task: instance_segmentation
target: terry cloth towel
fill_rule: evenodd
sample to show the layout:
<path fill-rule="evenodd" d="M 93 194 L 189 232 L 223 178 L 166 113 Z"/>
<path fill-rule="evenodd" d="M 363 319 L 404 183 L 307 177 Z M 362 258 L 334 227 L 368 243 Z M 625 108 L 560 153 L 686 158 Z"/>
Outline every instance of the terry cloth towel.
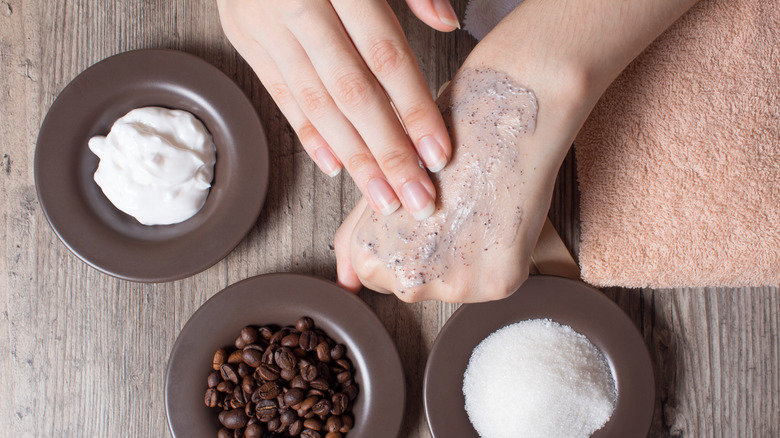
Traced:
<path fill-rule="evenodd" d="M 584 281 L 600 286 L 646 287 L 760 286 L 780 284 L 780 2 L 773 0 L 703 0 L 678 21 L 630 65 L 601 98 L 575 142 L 581 198 L 581 241 L 579 259 Z"/>

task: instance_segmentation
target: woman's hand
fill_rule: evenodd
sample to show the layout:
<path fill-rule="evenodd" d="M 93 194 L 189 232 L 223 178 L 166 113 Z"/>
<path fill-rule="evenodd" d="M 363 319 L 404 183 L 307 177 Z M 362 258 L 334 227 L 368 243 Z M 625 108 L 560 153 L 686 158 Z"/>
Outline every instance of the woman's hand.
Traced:
<path fill-rule="evenodd" d="M 223 28 L 230 41 L 252 67 L 296 132 L 304 148 L 324 173 L 335 177 L 344 166 L 374 210 L 385 215 L 391 214 L 401 205 L 418 219 L 430 216 L 437 193 L 425 169 L 419 166 L 419 158 L 433 173 L 441 170 L 450 158 L 451 146 L 447 131 L 397 19 L 386 0 L 220 0 L 218 4 Z M 407 0 L 414 13 L 430 26 L 441 31 L 451 31 L 459 25 L 455 14 L 447 0 Z"/>

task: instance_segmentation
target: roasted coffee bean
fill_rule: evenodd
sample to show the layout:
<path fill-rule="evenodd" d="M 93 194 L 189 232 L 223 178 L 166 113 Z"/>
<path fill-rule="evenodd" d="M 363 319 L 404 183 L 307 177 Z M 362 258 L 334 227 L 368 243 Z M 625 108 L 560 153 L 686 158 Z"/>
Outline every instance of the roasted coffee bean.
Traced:
<path fill-rule="evenodd" d="M 248 400 L 241 386 L 238 386 L 234 389 L 233 394 L 233 400 L 238 403 L 242 407 L 245 405 Z"/>
<path fill-rule="evenodd" d="M 346 352 L 346 347 L 342 344 L 336 344 L 331 350 L 331 359 L 337 361 L 343 358 Z"/>
<path fill-rule="evenodd" d="M 346 371 L 351 371 L 352 369 L 351 363 L 346 359 L 341 358 L 343 359 L 340 359 L 336 360 L 336 365 L 342 369 Z"/>
<path fill-rule="evenodd" d="M 241 363 L 242 359 L 242 350 L 239 349 L 239 350 L 232 351 L 228 357 L 227 362 L 227 363 L 235 365 Z"/>
<path fill-rule="evenodd" d="M 250 424 L 254 417 L 256 410 L 256 404 L 248 400 L 244 407 L 245 412 L 250 419 Z"/>
<path fill-rule="evenodd" d="M 219 372 L 220 371 L 212 371 L 207 378 L 207 383 L 209 388 L 213 388 L 217 386 L 222 380 L 222 378 Z"/>
<path fill-rule="evenodd" d="M 282 369 L 280 373 L 280 377 L 284 380 L 289 382 L 293 379 L 298 375 L 298 372 L 294 367 L 290 369 Z"/>
<path fill-rule="evenodd" d="M 280 418 L 277 416 L 273 418 L 267 423 L 267 429 L 272 431 L 276 431 L 280 429 L 282 426 Z"/>
<path fill-rule="evenodd" d="M 316 404 L 312 406 L 312 412 L 321 417 L 322 418 L 330 414 L 332 406 L 332 402 L 326 399 L 320 399 Z"/>
<path fill-rule="evenodd" d="M 334 415 L 340 415 L 347 411 L 349 407 L 349 399 L 347 395 L 343 393 L 338 393 L 333 395 L 331 399 L 332 403 L 331 413 Z"/>
<path fill-rule="evenodd" d="M 314 322 L 313 322 L 312 318 L 311 318 L 307 316 L 304 316 L 300 318 L 295 322 L 295 327 L 299 332 L 303 332 L 307 330 L 311 330 L 314 326 Z"/>
<path fill-rule="evenodd" d="M 311 408 L 320 400 L 316 397 L 308 397 L 301 402 L 298 414 L 300 415 L 298 416 L 303 416 L 311 410 Z"/>
<path fill-rule="evenodd" d="M 265 350 L 262 357 L 262 362 L 267 365 L 273 365 L 275 362 L 275 353 L 280 347 L 275 344 L 270 344 Z"/>
<path fill-rule="evenodd" d="M 350 401 L 353 401 L 356 397 L 358 393 L 358 387 L 353 384 L 349 384 L 344 386 L 342 392 L 347 395 Z"/>
<path fill-rule="evenodd" d="M 296 375 L 292 381 L 291 382 L 291 387 L 294 388 L 298 388 L 305 391 L 309 388 L 309 383 L 306 381 L 304 379 L 301 375 Z"/>
<path fill-rule="evenodd" d="M 234 341 L 234 345 L 236 349 L 241 350 L 247 345 L 247 341 L 246 343 L 243 338 L 239 335 L 239 337 Z"/>
<path fill-rule="evenodd" d="M 277 406 L 276 401 L 272 400 L 262 400 L 256 403 L 256 413 L 258 420 L 266 423 L 278 415 L 278 410 Z"/>
<path fill-rule="evenodd" d="M 322 377 L 318 377 L 310 382 L 310 384 L 311 388 L 323 391 L 326 391 L 330 389 L 330 385 L 326 379 Z"/>
<path fill-rule="evenodd" d="M 220 438 L 233 438 L 234 436 L 234 432 L 228 429 L 223 427 L 218 432 L 217 437 Z"/>
<path fill-rule="evenodd" d="M 323 425 L 321 420 L 316 418 L 309 418 L 311 419 L 306 419 L 304 422 L 304 428 L 309 429 L 316 431 L 320 431 L 321 430 Z"/>
<path fill-rule="evenodd" d="M 242 329 L 240 333 L 241 338 L 243 339 L 246 344 L 252 344 L 256 342 L 259 337 L 259 334 L 257 329 L 251 326 L 247 326 Z"/>
<path fill-rule="evenodd" d="M 344 371 L 336 375 L 336 381 L 341 384 L 344 384 L 351 380 L 352 376 L 350 372 L 348 371 Z"/>
<path fill-rule="evenodd" d="M 278 350 L 274 353 L 275 363 L 282 369 L 293 369 L 297 363 L 297 359 L 289 348 L 283 347 Z"/>
<path fill-rule="evenodd" d="M 302 361 L 302 365 L 299 365 L 299 370 L 300 374 L 304 381 L 309 382 L 309 383 L 318 377 L 319 373 L 317 367 L 307 361 Z"/>
<path fill-rule="evenodd" d="M 261 338 L 267 341 L 272 337 L 274 332 L 270 327 L 266 326 L 263 326 L 258 328 L 258 333 L 260 337 Z"/>
<path fill-rule="evenodd" d="M 287 334 L 280 342 L 280 344 L 284 347 L 293 348 L 298 347 L 299 343 L 299 335 L 297 334 Z"/>
<path fill-rule="evenodd" d="M 259 367 L 262 363 L 263 353 L 255 349 L 246 349 L 242 351 L 242 358 L 244 362 L 248 365 L 252 367 Z"/>
<path fill-rule="evenodd" d="M 256 382 L 253 376 L 249 375 L 251 376 L 245 376 L 242 381 L 242 389 L 248 394 L 252 394 L 256 385 Z"/>
<path fill-rule="evenodd" d="M 299 338 L 299 347 L 306 351 L 311 351 L 315 349 L 317 345 L 317 336 L 314 332 L 310 330 L 305 330 L 307 331 L 302 332 Z"/>
<path fill-rule="evenodd" d="M 338 432 L 342 425 L 340 417 L 336 415 L 332 415 L 327 418 L 325 425 L 325 429 L 329 432 Z"/>
<path fill-rule="evenodd" d="M 288 433 L 292 436 L 298 436 L 302 433 L 303 429 L 303 420 L 299 418 L 290 424 L 288 429 Z"/>
<path fill-rule="evenodd" d="M 325 392 L 321 391 L 317 389 L 311 389 L 307 391 L 306 396 L 306 397 L 310 397 L 315 396 L 321 398 L 325 396 Z"/>
<path fill-rule="evenodd" d="M 329 381 L 331 380 L 331 374 L 329 365 L 323 362 L 318 362 L 317 365 L 318 372 L 320 377 L 324 378 Z"/>
<path fill-rule="evenodd" d="M 232 393 L 234 389 L 234 384 L 230 381 L 222 381 L 217 385 L 216 390 L 223 393 Z"/>
<path fill-rule="evenodd" d="M 225 350 L 223 349 L 218 349 L 215 353 L 214 357 L 213 358 L 213 369 L 216 370 L 220 370 L 221 366 L 227 361 L 227 354 Z"/>
<path fill-rule="evenodd" d="M 235 386 L 239 381 L 239 377 L 235 369 L 231 364 L 225 364 L 220 367 L 220 372 L 223 379 L 227 381 L 231 381 Z"/>
<path fill-rule="evenodd" d="M 296 388 L 292 388 L 287 391 L 284 396 L 285 403 L 289 406 L 296 405 L 300 403 L 304 400 L 304 393 L 302 389 Z"/>
<path fill-rule="evenodd" d="M 300 437 L 305 438 L 322 438 L 320 433 L 316 431 L 309 429 L 304 429 L 301 433 Z"/>
<path fill-rule="evenodd" d="M 282 343 L 281 342 L 281 340 L 289 333 L 285 330 L 283 329 L 281 330 L 276 332 L 271 338 L 269 342 L 274 345 Z"/>
<path fill-rule="evenodd" d="M 349 432 L 352 428 L 354 424 L 354 422 L 351 416 L 346 414 L 340 416 L 341 423 L 341 427 L 339 431 L 343 434 Z"/>
<path fill-rule="evenodd" d="M 205 393 L 204 402 L 206 406 L 212 408 L 217 407 L 219 402 L 220 396 L 217 389 L 212 388 L 208 388 Z"/>
<path fill-rule="evenodd" d="M 296 412 L 292 410 L 286 410 L 281 413 L 280 418 L 281 422 L 285 425 L 289 425 L 296 421 L 298 417 Z"/>
<path fill-rule="evenodd" d="M 331 349 L 327 343 L 328 342 L 322 342 L 317 345 L 316 350 L 317 357 L 321 362 L 328 363 L 331 361 L 330 352 Z"/>
<path fill-rule="evenodd" d="M 261 364 L 255 371 L 255 378 L 257 378 L 268 381 L 274 381 L 280 379 L 280 372 L 279 368 L 275 365 Z"/>
<path fill-rule="evenodd" d="M 243 409 L 231 409 L 233 410 L 224 411 L 220 412 L 218 416 L 220 423 L 224 426 L 229 429 L 238 429 L 243 427 L 248 423 L 248 418 Z"/>
<path fill-rule="evenodd" d="M 239 363 L 237 369 L 237 374 L 238 372 L 240 378 L 242 378 L 253 374 L 254 370 L 254 368 L 248 365 L 244 362 L 240 362 L 242 363 Z"/>
<path fill-rule="evenodd" d="M 257 423 L 246 426 L 244 433 L 244 438 L 262 438 L 263 432 L 261 425 Z"/>
<path fill-rule="evenodd" d="M 292 349 L 293 354 L 299 359 L 301 358 L 305 358 L 307 356 L 307 352 L 298 346 Z"/>
<path fill-rule="evenodd" d="M 275 382 L 267 382 L 256 389 L 256 392 L 259 392 L 259 397 L 264 400 L 268 400 L 276 398 L 280 394 L 280 389 L 279 385 Z"/>
<path fill-rule="evenodd" d="M 328 432 L 325 436 L 325 438 L 342 438 L 342 434 L 336 431 L 332 432 Z"/>

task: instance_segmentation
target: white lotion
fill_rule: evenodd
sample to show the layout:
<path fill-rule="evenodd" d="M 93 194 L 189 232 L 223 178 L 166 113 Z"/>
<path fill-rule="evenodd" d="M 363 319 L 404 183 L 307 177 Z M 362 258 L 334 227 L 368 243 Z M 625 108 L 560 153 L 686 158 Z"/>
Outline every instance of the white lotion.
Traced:
<path fill-rule="evenodd" d="M 93 178 L 108 199 L 120 210 L 134 217 L 143 225 L 164 225 L 182 222 L 190 218 L 203 207 L 210 190 L 216 156 L 216 151 L 210 134 L 204 125 L 189 112 L 158 107 L 145 107 L 133 110 L 115 122 L 107 136 L 95 136 L 89 140 L 89 149 L 101 159 Z"/>

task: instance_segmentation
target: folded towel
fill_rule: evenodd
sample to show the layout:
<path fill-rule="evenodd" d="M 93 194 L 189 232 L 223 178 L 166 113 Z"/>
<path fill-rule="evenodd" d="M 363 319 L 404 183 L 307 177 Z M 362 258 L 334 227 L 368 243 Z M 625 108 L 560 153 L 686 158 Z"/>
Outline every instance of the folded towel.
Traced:
<path fill-rule="evenodd" d="M 702 0 L 636 59 L 602 97 L 575 141 L 581 197 L 581 243 L 579 256 L 583 279 L 598 286 L 653 287 L 741 286 L 780 285 L 780 2 L 761 0 Z"/>

